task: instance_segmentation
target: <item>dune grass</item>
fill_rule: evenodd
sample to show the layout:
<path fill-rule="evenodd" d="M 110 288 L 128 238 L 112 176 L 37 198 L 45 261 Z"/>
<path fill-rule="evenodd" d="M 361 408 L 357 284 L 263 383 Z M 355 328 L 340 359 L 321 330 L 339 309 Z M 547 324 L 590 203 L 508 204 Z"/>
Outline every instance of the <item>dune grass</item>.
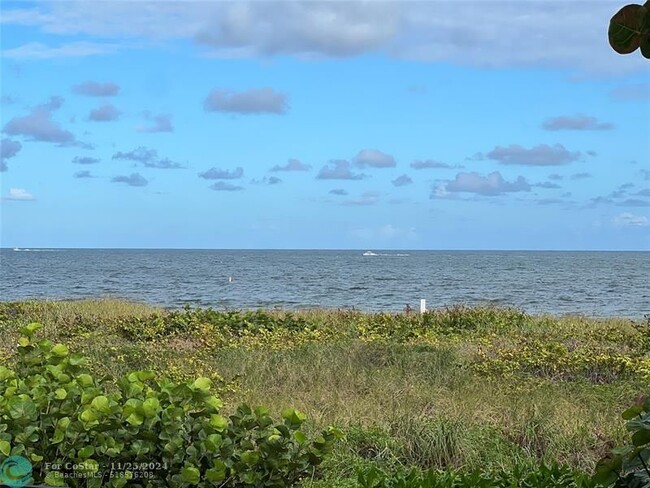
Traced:
<path fill-rule="evenodd" d="M 512 469 L 556 462 L 590 472 L 595 462 L 626 438 L 620 415 L 647 386 L 650 380 L 650 334 L 648 324 L 612 318 L 596 320 L 580 317 L 532 317 L 515 310 L 455 307 L 432 312 L 424 317 L 321 310 L 287 313 L 279 311 L 225 315 L 207 311 L 170 312 L 140 304 L 115 300 L 90 300 L 86 301 L 0 303 L 0 329 L 5 339 L 0 349 L 0 360 L 11 361 L 12 348 L 21 326 L 34 320 L 43 323 L 41 335 L 88 355 L 96 372 L 118 376 L 132 369 L 152 369 L 174 377 L 209 376 L 218 381 L 228 409 L 241 402 L 266 405 L 276 414 L 289 405 L 305 412 L 314 431 L 333 423 L 347 434 L 323 468 L 322 480 L 305 482 L 314 486 L 354 486 L 355 468 L 372 465 L 391 470 L 403 467 L 447 469 Z"/>

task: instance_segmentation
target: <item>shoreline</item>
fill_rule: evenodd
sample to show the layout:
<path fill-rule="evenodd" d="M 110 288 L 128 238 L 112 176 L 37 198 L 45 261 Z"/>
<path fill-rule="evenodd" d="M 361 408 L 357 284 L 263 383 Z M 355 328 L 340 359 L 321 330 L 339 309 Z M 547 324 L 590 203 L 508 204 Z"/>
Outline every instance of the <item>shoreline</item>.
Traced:
<path fill-rule="evenodd" d="M 351 312 L 368 315 L 386 314 L 395 315 L 411 315 L 415 316 L 421 314 L 414 301 L 410 311 L 406 313 L 406 307 L 389 310 L 375 310 L 358 308 L 354 306 L 326 307 L 299 305 L 284 308 L 280 305 L 270 306 L 251 307 L 217 306 L 190 302 L 179 306 L 170 306 L 108 295 L 104 296 L 79 298 L 29 298 L 13 300 L 0 300 L 0 307 L 12 304 L 19 304 L 36 303 L 51 304 L 64 303 L 68 304 L 83 303 L 91 304 L 96 303 L 109 303 L 131 305 L 148 308 L 154 311 L 174 312 L 188 309 L 208 309 L 220 312 L 229 312 L 236 311 L 247 312 L 262 311 L 272 313 L 290 313 L 294 314 L 322 312 L 322 313 Z M 593 315 L 577 312 L 554 313 L 550 312 L 529 312 L 519 307 L 497 304 L 488 301 L 472 303 L 454 303 L 443 305 L 427 306 L 426 312 L 438 312 L 451 309 L 479 309 L 514 310 L 535 318 L 568 319 L 575 319 L 605 321 L 609 320 L 638 321 L 650 320 L 650 312 L 642 312 L 638 315 Z"/>

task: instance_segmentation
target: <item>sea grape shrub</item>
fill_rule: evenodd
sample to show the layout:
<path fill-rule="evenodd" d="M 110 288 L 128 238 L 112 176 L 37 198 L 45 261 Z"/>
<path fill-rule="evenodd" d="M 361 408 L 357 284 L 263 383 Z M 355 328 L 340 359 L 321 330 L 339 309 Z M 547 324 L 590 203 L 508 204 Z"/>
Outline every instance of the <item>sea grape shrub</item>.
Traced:
<path fill-rule="evenodd" d="M 0 365 L 0 463 L 8 456 L 23 456 L 32 462 L 34 482 L 55 486 L 125 486 L 170 487 L 193 486 L 252 487 L 289 487 L 313 472 L 341 433 L 331 427 L 310 441 L 300 429 L 305 415 L 291 409 L 283 411 L 283 422 L 275 422 L 264 407 L 254 409 L 242 404 L 229 418 L 220 414 L 222 401 L 211 392 L 211 380 L 202 377 L 191 382 L 175 383 L 167 379 L 157 379 L 151 371 L 135 371 L 113 383 L 108 377 L 96 378 L 85 372 L 85 357 L 70 353 L 65 345 L 33 339 L 40 324 L 30 324 L 23 329 L 13 370 Z M 131 467 L 143 465 L 154 471 L 140 472 Z M 63 466 L 59 471 L 51 466 Z"/>
<path fill-rule="evenodd" d="M 618 488 L 645 488 L 650 486 L 650 396 L 640 398 L 637 404 L 622 413 L 623 419 L 627 420 L 626 427 L 631 434 L 631 443 L 625 446 L 613 449 L 610 455 L 604 458 L 597 464 L 594 480 L 606 486 Z"/>
<path fill-rule="evenodd" d="M 514 487 L 539 488 L 593 488 L 600 486 L 586 474 L 565 466 L 555 465 L 548 466 L 543 464 L 536 469 L 516 469 L 510 472 L 502 471 L 492 472 L 488 471 L 460 472 L 449 470 L 444 471 L 430 470 L 423 472 L 414 469 L 409 471 L 401 471 L 390 473 L 371 467 L 359 470 L 357 474 L 357 487 L 362 488 L 510 488 Z"/>
<path fill-rule="evenodd" d="M 525 313 L 513 308 L 477 307 L 469 307 L 460 305 L 431 310 L 421 314 L 393 314 L 387 313 L 365 314 L 356 317 L 356 324 L 358 336 L 363 341 L 374 341 L 409 342 L 423 338 L 432 338 L 439 334 L 448 336 L 475 332 L 495 332 L 519 327 L 531 318 Z"/>
<path fill-rule="evenodd" d="M 608 383 L 627 378 L 650 378 L 650 359 L 644 355 L 617 352 L 605 347 L 576 345 L 572 347 L 563 342 L 522 337 L 514 346 L 496 346 L 488 340 L 478 348 L 472 363 L 473 370 L 482 375 L 494 377 L 503 377 L 518 374 L 530 375 L 560 381 L 571 381 L 585 378 L 593 383 Z"/>
<path fill-rule="evenodd" d="M 125 318 L 118 321 L 118 329 L 127 339 L 144 340 L 151 340 L 172 335 L 199 332 L 207 330 L 224 333 L 229 336 L 238 336 L 244 333 L 256 333 L 283 330 L 298 332 L 312 329 L 314 326 L 302 318 L 290 313 L 277 314 L 260 310 L 256 311 L 217 311 L 210 308 L 204 309 L 186 307 L 182 310 L 159 313 L 155 313 L 143 318 Z"/>
<path fill-rule="evenodd" d="M 503 329 L 519 327 L 529 320 L 530 316 L 524 312 L 514 308 L 499 308 L 488 306 L 469 307 L 462 305 L 457 305 L 427 312 L 422 317 L 423 325 L 428 328 L 448 333 L 460 333 L 465 331 L 482 330 L 498 331 Z"/>

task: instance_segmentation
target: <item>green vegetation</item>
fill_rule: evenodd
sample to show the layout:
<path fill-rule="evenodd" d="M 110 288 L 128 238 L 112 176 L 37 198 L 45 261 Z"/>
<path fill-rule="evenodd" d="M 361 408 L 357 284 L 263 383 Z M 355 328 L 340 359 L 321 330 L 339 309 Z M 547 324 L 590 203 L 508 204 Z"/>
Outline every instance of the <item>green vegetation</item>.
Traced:
<path fill-rule="evenodd" d="M 225 402 L 218 415 L 238 415 L 237 405 L 266 405 L 270 417 L 280 417 L 288 406 L 305 413 L 307 419 L 300 428 L 315 441 L 332 424 L 345 433 L 321 465 L 300 483 L 311 488 L 369 486 L 378 487 L 549 486 L 595 486 L 589 477 L 599 460 L 609 455 L 613 448 L 631 442 L 621 415 L 648 386 L 650 379 L 650 323 L 615 319 L 596 320 L 579 317 L 532 316 L 510 309 L 453 307 L 418 315 L 366 314 L 348 311 L 245 312 L 198 309 L 168 311 L 120 301 L 0 303 L 0 359 L 13 369 L 19 358 L 14 350 L 22 328 L 35 321 L 43 324 L 38 336 L 64 343 L 71 352 L 89 358 L 84 365 L 94 377 L 128 378 L 132 371 L 150 371 L 187 388 L 199 377 L 210 379 L 212 392 Z M 636 470 L 629 451 L 615 451 L 622 464 L 609 464 L 618 473 L 617 465 Z M 106 391 L 123 392 L 121 382 L 106 378 Z M 266 486 L 237 480 L 235 486 Z M 646 424 L 635 424 L 640 431 L 650 432 Z"/>
<path fill-rule="evenodd" d="M 107 377 L 96 379 L 84 369 L 85 358 L 79 354 L 71 354 L 66 346 L 44 339 L 37 342 L 32 336 L 42 325 L 33 322 L 22 329 L 14 370 L 0 365 L 0 452 L 4 456 L 23 456 L 35 466 L 32 475 L 36 482 L 56 486 L 99 486 L 122 487 L 128 483 L 152 487 L 209 486 L 253 486 L 276 487 L 291 486 L 310 473 L 331 448 L 333 440 L 342 435 L 332 427 L 310 442 L 300 428 L 305 418 L 300 412 L 288 408 L 282 413 L 283 423 L 275 423 L 265 408 L 242 405 L 228 418 L 219 413 L 223 403 L 211 391 L 212 381 L 204 376 L 180 385 L 166 379 L 158 380 L 152 371 L 132 372 L 112 385 Z"/>
<path fill-rule="evenodd" d="M 646 1 L 643 5 L 635 4 L 630 4 L 623 7 L 614 15 L 610 21 L 608 32 L 608 36 L 611 47 L 619 54 L 630 54 L 640 48 L 641 55 L 646 58 L 650 59 L 650 1 Z"/>

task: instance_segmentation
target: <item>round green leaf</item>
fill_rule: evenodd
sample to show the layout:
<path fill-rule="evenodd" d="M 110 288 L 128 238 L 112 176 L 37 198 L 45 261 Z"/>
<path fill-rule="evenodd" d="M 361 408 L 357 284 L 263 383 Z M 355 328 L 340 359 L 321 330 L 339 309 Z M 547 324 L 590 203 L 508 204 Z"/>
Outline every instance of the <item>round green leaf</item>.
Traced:
<path fill-rule="evenodd" d="M 77 380 L 78 384 L 84 387 L 89 387 L 93 385 L 93 377 L 88 374 L 80 374 L 77 378 Z"/>
<path fill-rule="evenodd" d="M 5 456 L 9 456 L 11 451 L 11 446 L 9 442 L 8 441 L 0 440 L 0 453 L 1 453 Z"/>
<path fill-rule="evenodd" d="M 21 332 L 25 335 L 30 337 L 37 331 L 43 327 L 40 323 L 30 323 L 22 329 L 21 328 Z"/>
<path fill-rule="evenodd" d="M 612 48 L 619 54 L 629 54 L 633 52 L 640 46 L 641 38 L 641 32 L 639 28 L 639 21 L 645 13 L 645 9 L 641 5 L 631 4 L 623 7 L 612 17 L 608 32 L 609 41 Z"/>
<path fill-rule="evenodd" d="M 210 418 L 210 425 L 216 429 L 218 431 L 222 431 L 226 429 L 228 424 L 228 421 L 224 416 L 216 414 L 212 414 Z"/>
<path fill-rule="evenodd" d="M 206 473 L 206 479 L 211 482 L 218 482 L 224 480 L 226 476 L 226 467 L 224 463 L 217 459 L 214 463 L 214 467 L 207 470 Z"/>
<path fill-rule="evenodd" d="M 159 412 L 160 408 L 160 401 L 156 398 L 148 398 L 142 403 L 142 407 L 145 417 L 150 418 L 154 417 Z"/>
<path fill-rule="evenodd" d="M 44 480 L 44 484 L 47 486 L 56 487 L 62 487 L 66 486 L 64 479 L 63 474 L 55 471 L 53 472 L 48 472 Z"/>
<path fill-rule="evenodd" d="M 98 420 L 98 416 L 97 415 L 94 411 L 90 409 L 86 409 L 79 415 L 79 419 L 84 422 L 92 422 Z"/>
<path fill-rule="evenodd" d="M 256 464 L 259 460 L 260 456 L 258 452 L 254 451 L 246 451 L 241 454 L 241 460 L 245 463 L 249 465 L 252 465 Z"/>
<path fill-rule="evenodd" d="M 81 364 L 85 363 L 86 359 L 83 355 L 76 353 L 69 356 L 69 364 L 73 366 L 81 365 Z"/>
<path fill-rule="evenodd" d="M 32 399 L 24 394 L 11 397 L 8 402 L 9 416 L 14 419 L 31 419 L 36 413 L 36 406 Z"/>
<path fill-rule="evenodd" d="M 64 357 L 68 355 L 69 353 L 68 347 L 62 344 L 57 344 L 52 348 L 51 353 L 55 356 L 60 357 Z"/>
<path fill-rule="evenodd" d="M 196 379 L 192 385 L 192 388 L 204 391 L 209 391 L 212 385 L 212 381 L 209 378 L 205 377 L 201 377 L 197 379 Z"/>
<path fill-rule="evenodd" d="M 107 414 L 111 412 L 109 399 L 103 395 L 99 395 L 93 399 L 91 403 L 91 407 L 95 410 L 99 412 Z"/>
<path fill-rule="evenodd" d="M 181 470 L 181 477 L 183 481 L 189 484 L 198 484 L 200 480 L 200 470 L 193 466 L 189 466 L 185 467 Z"/>
<path fill-rule="evenodd" d="M 93 455 L 95 451 L 94 447 L 90 446 L 86 446 L 81 449 L 77 452 L 79 458 L 84 459 L 86 459 Z"/>

